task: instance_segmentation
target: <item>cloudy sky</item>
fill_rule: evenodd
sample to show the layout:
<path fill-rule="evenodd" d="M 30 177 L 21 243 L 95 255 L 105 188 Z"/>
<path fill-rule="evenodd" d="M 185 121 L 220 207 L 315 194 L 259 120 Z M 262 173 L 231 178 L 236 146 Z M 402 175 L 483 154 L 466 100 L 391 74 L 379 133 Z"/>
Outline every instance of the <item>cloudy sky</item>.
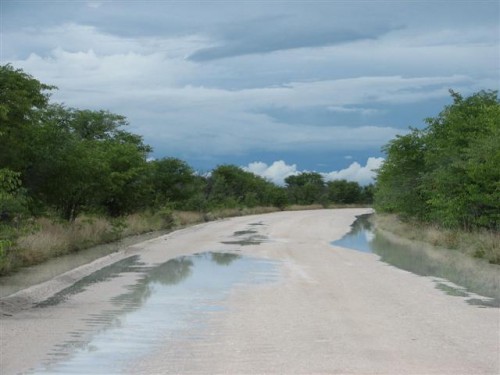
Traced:
<path fill-rule="evenodd" d="M 498 89 L 500 77 L 500 7 L 498 1 L 462 1 L 458 0 L 406 1 L 402 0 L 370 1 L 261 1 L 257 0 L 211 1 L 45 1 L 1 0 L 1 63 L 21 68 L 43 82 L 59 86 L 52 99 L 71 107 L 108 110 L 128 117 L 131 131 L 143 136 L 146 142 L 154 147 L 153 158 L 172 156 L 185 160 L 197 170 L 207 171 L 220 164 L 236 164 L 278 182 L 288 175 L 306 170 L 322 172 L 327 179 L 342 178 L 368 183 L 382 160 L 381 146 L 397 134 L 404 134 L 409 126 L 424 127 L 423 118 L 437 115 L 450 100 L 448 88 L 466 95 L 482 89 Z"/>

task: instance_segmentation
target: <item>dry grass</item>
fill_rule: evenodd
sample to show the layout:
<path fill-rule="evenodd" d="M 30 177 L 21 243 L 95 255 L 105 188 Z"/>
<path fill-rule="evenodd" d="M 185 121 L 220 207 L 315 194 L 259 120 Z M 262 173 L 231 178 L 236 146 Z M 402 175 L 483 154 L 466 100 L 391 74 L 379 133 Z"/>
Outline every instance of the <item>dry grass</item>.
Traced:
<path fill-rule="evenodd" d="M 17 239 L 16 244 L 16 249 L 19 255 L 21 265 L 29 265 L 39 263 L 49 258 L 64 254 L 113 239 L 113 227 L 109 221 L 103 218 L 94 218 L 83 216 L 78 218 L 73 223 L 65 223 L 56 221 L 46 218 L 40 218 L 35 221 L 36 230 Z"/>
<path fill-rule="evenodd" d="M 426 225 L 421 223 L 409 222 L 402 222 L 396 215 L 378 214 L 374 218 L 375 225 L 382 229 L 412 240 L 422 241 L 437 246 L 458 250 L 473 257 L 483 258 L 494 264 L 500 264 L 500 233 L 486 230 L 480 230 L 472 232 L 453 230 L 441 228 L 435 225 Z"/>
<path fill-rule="evenodd" d="M 241 212 L 242 216 L 251 215 L 264 214 L 269 213 L 276 212 L 280 211 L 280 209 L 276 207 L 255 207 L 253 208 L 244 208 Z"/>
<path fill-rule="evenodd" d="M 38 218 L 32 224 L 33 229 L 17 238 L 14 245 L 9 251 L 8 258 L 4 253 L 0 263 L 0 275 L 8 273 L 18 267 L 38 264 L 48 259 L 104 243 L 115 241 L 126 237 L 159 230 L 192 225 L 203 222 L 230 217 L 278 211 L 274 207 L 259 207 L 250 209 L 223 209 L 208 213 L 179 211 L 173 212 L 167 209 L 152 213 L 148 212 L 132 214 L 118 219 L 113 219 L 83 215 L 79 216 L 75 221 L 69 223 L 45 218 Z"/>
<path fill-rule="evenodd" d="M 165 229 L 165 224 L 161 217 L 157 215 L 144 213 L 136 213 L 128 215 L 123 219 L 122 224 L 123 228 L 120 234 L 120 237 L 126 237 L 158 230 Z"/>
<path fill-rule="evenodd" d="M 118 219 L 112 219 L 82 215 L 72 222 L 63 222 L 46 218 L 36 219 L 33 225 L 34 230 L 17 238 L 14 250 L 16 259 L 11 264 L 3 273 L 7 272 L 16 266 L 25 266 L 40 263 L 48 259 L 104 243 L 112 242 L 125 237 L 167 228 L 171 226 L 172 220 L 164 213 L 157 214 L 144 213 L 131 215 Z"/>
<path fill-rule="evenodd" d="M 205 216 L 204 214 L 200 212 L 188 211 L 176 211 L 173 213 L 176 226 L 178 226 L 182 227 L 196 224 L 201 223 L 205 221 Z"/>
<path fill-rule="evenodd" d="M 324 209 L 324 207 L 322 205 L 318 204 L 313 204 L 309 205 L 291 205 L 286 207 L 285 210 L 288 211 L 292 211 L 309 210 L 313 210 Z"/>

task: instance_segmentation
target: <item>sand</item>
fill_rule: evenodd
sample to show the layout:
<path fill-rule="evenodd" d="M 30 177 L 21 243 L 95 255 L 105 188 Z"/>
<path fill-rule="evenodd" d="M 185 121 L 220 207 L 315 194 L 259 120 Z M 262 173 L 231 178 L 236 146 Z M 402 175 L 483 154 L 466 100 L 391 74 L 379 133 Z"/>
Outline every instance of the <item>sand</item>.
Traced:
<path fill-rule="evenodd" d="M 342 209 L 274 213 L 237 218 L 199 225 L 138 244 L 0 300 L 1 325 L 0 366 L 1 374 L 13 374 L 27 371 L 45 361 L 55 361 L 53 353 L 58 344 L 67 341 L 77 332 L 80 338 L 94 335 L 95 331 L 88 325 L 89 318 L 112 307 L 111 299 L 136 281 L 138 276 L 131 272 L 93 285 L 60 304 L 42 309 L 32 309 L 33 303 L 42 301 L 84 276 L 116 261 L 137 254 L 145 264 L 157 264 L 176 257 L 206 251 L 236 251 L 240 254 L 279 261 L 281 277 L 276 282 L 251 286 L 243 285 L 234 287 L 223 302 L 225 308 L 204 317 L 204 324 L 195 341 L 187 328 L 185 334 L 158 344 L 146 354 L 128 364 L 125 373 L 251 374 L 498 374 L 500 358 L 499 309 L 468 305 L 463 298 L 450 296 L 437 289 L 431 279 L 400 270 L 381 262 L 376 255 L 363 253 L 332 246 L 330 242 L 339 238 L 348 231 L 356 215 L 371 211 L 367 209 Z M 231 240 L 234 232 L 248 229 L 249 224 L 261 223 L 258 233 L 267 236 L 268 242 L 245 246 L 225 245 L 220 242 Z"/>

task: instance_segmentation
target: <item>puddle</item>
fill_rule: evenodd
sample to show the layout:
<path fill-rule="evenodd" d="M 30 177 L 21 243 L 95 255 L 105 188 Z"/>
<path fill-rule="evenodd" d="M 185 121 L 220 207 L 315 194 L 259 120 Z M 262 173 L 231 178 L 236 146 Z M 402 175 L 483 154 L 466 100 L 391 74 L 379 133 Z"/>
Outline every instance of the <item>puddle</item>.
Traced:
<path fill-rule="evenodd" d="M 250 245 L 259 245 L 262 243 L 268 242 L 271 240 L 267 236 L 259 234 L 257 230 L 253 229 L 248 229 L 244 230 L 233 232 L 233 237 L 236 237 L 238 239 L 226 241 L 221 241 L 222 244 L 231 245 L 247 246 Z M 260 222 L 256 223 L 249 224 L 250 226 L 265 225 Z"/>
<path fill-rule="evenodd" d="M 253 226 L 262 226 L 266 225 L 262 222 L 257 222 L 255 223 L 251 223 L 248 225 Z"/>
<path fill-rule="evenodd" d="M 250 245 L 259 245 L 262 243 L 269 242 L 269 238 L 267 236 L 259 235 L 251 235 L 247 237 L 240 240 L 221 241 L 222 244 L 231 245 L 247 246 Z"/>
<path fill-rule="evenodd" d="M 92 315 L 85 320 L 87 331 L 70 332 L 71 339 L 55 347 L 50 354 L 50 359 L 31 372 L 37 374 L 53 373 L 58 374 L 76 373 L 95 374 L 119 373 L 126 370 L 128 362 L 148 354 L 161 344 L 178 339 L 204 340 L 203 328 L 208 316 L 224 309 L 223 301 L 233 287 L 244 285 L 253 285 L 274 282 L 280 278 L 279 262 L 241 256 L 237 254 L 209 252 L 173 259 L 154 267 L 143 267 L 136 257 L 131 257 L 95 273 L 54 299 L 45 301 L 45 305 L 57 303 L 71 295 L 82 291 L 92 283 L 118 276 L 124 272 L 136 272 L 142 275 L 137 283 L 129 287 L 126 293 L 114 297 L 111 301 L 116 308 Z M 89 336 L 88 331 L 93 332 L 90 338 L 83 339 Z"/>
<path fill-rule="evenodd" d="M 369 220 L 370 214 L 359 216 L 352 226 L 351 231 L 339 240 L 333 241 L 331 245 L 352 249 L 363 252 L 377 254 L 383 262 L 421 276 L 432 277 L 435 282 L 437 288 L 450 295 L 468 298 L 468 303 L 482 307 L 500 307 L 500 283 L 498 271 L 498 267 L 467 256 L 460 253 L 415 243 L 407 245 L 390 241 L 380 233 L 372 229 L 372 225 Z"/>
<path fill-rule="evenodd" d="M 252 234 L 259 233 L 255 230 L 241 230 L 243 231 L 238 231 L 234 232 L 233 236 L 240 236 L 248 234 Z"/>

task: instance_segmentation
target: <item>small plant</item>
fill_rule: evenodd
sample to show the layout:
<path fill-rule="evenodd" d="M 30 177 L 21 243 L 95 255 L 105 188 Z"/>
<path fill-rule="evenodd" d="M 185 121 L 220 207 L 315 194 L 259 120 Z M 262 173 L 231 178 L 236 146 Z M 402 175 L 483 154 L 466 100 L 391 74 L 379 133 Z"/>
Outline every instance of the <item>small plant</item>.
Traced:
<path fill-rule="evenodd" d="M 162 227 L 166 229 L 172 228 L 174 224 L 175 220 L 173 213 L 173 210 L 168 207 L 164 207 L 157 212 L 156 215 L 160 217 L 162 221 Z"/>
<path fill-rule="evenodd" d="M 12 242 L 9 240 L 2 239 L 1 241 L 0 239 L 0 274 L 4 272 L 2 271 L 9 266 L 9 252 L 12 247 Z"/>
<path fill-rule="evenodd" d="M 1 260 L 6 256 L 7 252 L 11 247 L 12 246 L 12 242 L 9 240 L 0 240 L 0 260 Z"/>

